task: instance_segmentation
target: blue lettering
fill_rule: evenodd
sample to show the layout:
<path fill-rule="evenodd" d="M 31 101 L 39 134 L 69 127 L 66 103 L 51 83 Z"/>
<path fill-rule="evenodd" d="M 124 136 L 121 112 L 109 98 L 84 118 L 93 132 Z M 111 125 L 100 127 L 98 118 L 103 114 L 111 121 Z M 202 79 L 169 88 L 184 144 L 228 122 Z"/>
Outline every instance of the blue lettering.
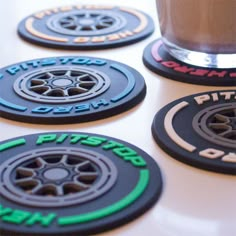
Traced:
<path fill-rule="evenodd" d="M 93 102 L 91 103 L 94 109 L 97 109 L 101 106 L 106 106 L 110 104 L 104 99 L 99 99 L 101 100 L 97 102 Z"/>
<path fill-rule="evenodd" d="M 74 58 L 65 57 L 67 58 L 62 58 L 58 59 L 62 62 L 60 63 L 64 65 L 65 64 L 66 64 Z"/>
<path fill-rule="evenodd" d="M 19 71 L 20 71 L 20 66 L 16 65 L 16 66 L 11 67 L 6 70 L 9 74 L 14 75 Z"/>
<path fill-rule="evenodd" d="M 24 70 L 28 70 L 28 67 L 26 63 L 23 63 L 19 66 Z"/>
<path fill-rule="evenodd" d="M 27 65 L 31 65 L 33 68 L 37 68 L 39 66 L 40 62 L 39 60 L 32 60 L 34 61 L 29 61 L 28 60 Z"/>
<path fill-rule="evenodd" d="M 67 106 L 69 107 L 57 107 L 54 111 L 53 113 L 56 114 L 63 114 L 70 113 L 73 107 L 71 106 Z"/>
<path fill-rule="evenodd" d="M 93 60 L 89 58 L 83 57 L 85 58 L 75 58 L 72 60 L 72 64 L 77 64 L 82 65 L 86 64 L 87 65 L 96 65 L 101 66 L 106 64 L 107 62 L 105 60 L 95 59 Z"/>
<path fill-rule="evenodd" d="M 89 111 L 90 109 L 90 105 L 88 104 L 83 104 L 75 106 L 75 112 Z"/>
<path fill-rule="evenodd" d="M 42 67 L 43 66 L 55 65 L 56 63 L 56 59 L 54 58 L 45 58 L 47 59 L 43 59 L 41 63 Z"/>
<path fill-rule="evenodd" d="M 94 109 L 98 109 L 103 106 L 107 106 L 111 104 L 104 99 L 100 99 L 99 101 L 88 103 L 80 104 L 73 106 L 63 106 L 58 107 L 44 106 L 40 106 L 35 108 L 31 111 L 32 113 L 45 114 L 52 112 L 54 114 L 67 114 L 72 112 L 77 113 L 81 112 L 90 111 L 91 107 Z M 1 99 L 0 101 L 0 106 L 1 104 Z"/>
<path fill-rule="evenodd" d="M 40 106 L 41 107 L 37 107 L 32 110 L 32 113 L 38 113 L 45 114 L 51 112 L 53 109 L 53 107 Z"/>
<path fill-rule="evenodd" d="M 72 64 L 81 64 L 79 65 L 83 64 L 81 65 L 86 64 L 91 60 L 89 58 L 76 58 L 72 60 Z"/>
<path fill-rule="evenodd" d="M 92 60 L 87 63 L 89 65 L 97 65 L 101 66 L 106 64 L 107 62 L 104 60 L 94 59 L 96 60 Z"/>

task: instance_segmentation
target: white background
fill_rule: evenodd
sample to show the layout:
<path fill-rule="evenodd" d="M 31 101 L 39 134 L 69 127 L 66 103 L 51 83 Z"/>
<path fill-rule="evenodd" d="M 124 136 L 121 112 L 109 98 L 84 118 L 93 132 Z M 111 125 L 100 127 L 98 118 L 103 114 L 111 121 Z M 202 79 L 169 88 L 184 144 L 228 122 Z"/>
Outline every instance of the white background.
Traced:
<path fill-rule="evenodd" d="M 7 0 L 1 2 L 0 13 L 0 68 L 18 62 L 36 58 L 70 55 L 86 55 L 117 60 L 135 68 L 144 76 L 147 86 L 147 94 L 145 99 L 141 104 L 127 112 L 107 119 L 81 124 L 51 126 L 27 124 L 7 120 L 0 117 L 0 141 L 22 135 L 47 131 L 80 131 L 108 135 L 131 143 L 141 148 L 154 158 L 161 168 L 164 182 L 164 189 L 161 197 L 154 207 L 136 220 L 120 228 L 101 234 L 105 236 L 141 236 L 145 234 L 151 236 L 236 236 L 236 176 L 224 175 L 201 170 L 176 161 L 162 151 L 155 143 L 151 134 L 151 123 L 156 112 L 166 104 L 181 97 L 196 93 L 213 90 L 228 89 L 224 87 L 212 87 L 192 85 L 168 80 L 149 71 L 142 63 L 142 53 L 147 44 L 160 36 L 154 0 L 122 0 L 116 1 L 104 0 L 82 1 L 70 0 Z M 122 6 L 127 6 L 142 10 L 152 16 L 156 26 L 156 30 L 152 36 L 135 44 L 116 49 L 83 52 L 75 51 L 50 50 L 50 49 L 36 46 L 23 41 L 17 36 L 16 32 L 19 21 L 32 13 L 49 8 L 76 3 L 81 4 L 116 4 Z"/>

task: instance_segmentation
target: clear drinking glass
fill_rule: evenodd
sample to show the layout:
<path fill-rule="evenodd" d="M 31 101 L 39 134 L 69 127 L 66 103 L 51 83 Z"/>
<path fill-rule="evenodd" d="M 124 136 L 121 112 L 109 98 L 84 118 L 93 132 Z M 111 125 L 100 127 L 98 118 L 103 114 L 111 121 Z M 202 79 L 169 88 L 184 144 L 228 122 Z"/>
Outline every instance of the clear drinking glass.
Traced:
<path fill-rule="evenodd" d="M 180 60 L 189 64 L 200 66 L 216 68 L 232 68 L 236 67 L 236 0 L 156 0 L 158 15 L 163 42 L 166 48 L 171 55 Z"/>

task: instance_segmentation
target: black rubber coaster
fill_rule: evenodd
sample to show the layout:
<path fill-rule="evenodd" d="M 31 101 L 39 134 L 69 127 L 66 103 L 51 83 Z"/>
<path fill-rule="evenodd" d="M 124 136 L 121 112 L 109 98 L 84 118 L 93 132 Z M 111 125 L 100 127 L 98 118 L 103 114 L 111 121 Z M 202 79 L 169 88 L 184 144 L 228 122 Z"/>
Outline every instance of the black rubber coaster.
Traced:
<path fill-rule="evenodd" d="M 161 39 L 158 39 L 151 43 L 145 48 L 143 56 L 143 61 L 146 67 L 155 73 L 170 79 L 178 81 L 187 83 L 203 85 L 220 86 L 236 86 L 236 69 L 234 68 L 219 69 L 194 66 L 180 61 L 171 56 L 166 50 Z"/>
<path fill-rule="evenodd" d="M 141 215 L 156 203 L 162 191 L 162 179 L 159 167 L 149 155 L 140 149 L 126 142 L 110 137 L 86 133 L 59 132 L 55 133 L 42 133 L 19 137 L 9 140 L 0 143 L 0 214 L 0 228 L 1 236 L 18 235 L 30 236 L 35 235 L 88 235 L 112 229 L 127 223 Z"/>
<path fill-rule="evenodd" d="M 146 92 L 146 87 L 144 79 L 136 70 L 126 65 L 113 61 L 99 58 L 66 56 L 64 57 L 37 59 L 20 63 L 6 67 L 0 70 L 0 116 L 14 120 L 32 123 L 57 124 L 76 123 L 100 119 L 114 115 L 125 111 L 133 107 L 139 103 L 144 99 Z"/>
<path fill-rule="evenodd" d="M 59 7 L 57 8 L 44 10 L 31 15 L 21 21 L 18 27 L 18 34 L 24 39 L 32 43 L 53 48 L 68 49 L 78 49 L 82 50 L 112 48 L 134 43 L 147 37 L 153 33 L 154 29 L 154 25 L 152 19 L 146 14 L 138 10 L 124 7 L 112 6 L 86 5 L 74 5 L 76 6 Z"/>
<path fill-rule="evenodd" d="M 216 172 L 236 175 L 236 90 L 228 90 L 226 91 L 215 91 L 188 96 L 175 101 L 162 108 L 155 116 L 152 126 L 152 130 L 153 136 L 157 143 L 169 154 L 176 159 L 193 166 L 203 169 Z"/>

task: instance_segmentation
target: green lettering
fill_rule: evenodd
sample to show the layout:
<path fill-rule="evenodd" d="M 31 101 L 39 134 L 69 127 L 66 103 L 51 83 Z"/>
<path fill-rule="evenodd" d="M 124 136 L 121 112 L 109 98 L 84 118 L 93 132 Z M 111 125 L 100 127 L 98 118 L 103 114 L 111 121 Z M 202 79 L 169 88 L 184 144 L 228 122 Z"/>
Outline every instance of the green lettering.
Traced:
<path fill-rule="evenodd" d="M 69 134 L 62 134 L 56 141 L 56 143 L 62 143 L 67 139 L 68 135 Z"/>
<path fill-rule="evenodd" d="M 125 156 L 124 159 L 126 161 L 131 162 L 134 166 L 139 167 L 145 167 L 146 165 L 146 163 L 144 159 L 140 156 Z"/>
<path fill-rule="evenodd" d="M 46 216 L 42 216 L 42 214 L 40 213 L 35 213 L 26 221 L 26 225 L 29 226 L 31 226 L 37 223 L 39 223 L 43 226 L 46 227 L 50 226 L 50 225 L 55 218 L 56 218 L 56 214 L 51 213 Z"/>
<path fill-rule="evenodd" d="M 95 136 L 91 136 L 89 137 L 85 140 L 83 140 L 82 139 L 81 144 L 91 146 L 100 146 L 103 142 L 107 141 L 107 139 L 100 137 Z"/>
<path fill-rule="evenodd" d="M 56 140 L 57 136 L 56 134 L 48 134 L 44 135 L 40 135 L 38 136 L 38 140 L 36 142 L 37 145 L 42 145 L 40 144 L 51 142 Z"/>
<path fill-rule="evenodd" d="M 137 152 L 136 152 L 130 148 L 128 147 L 120 147 L 122 148 L 117 148 L 113 149 L 113 152 L 119 156 L 119 157 L 132 156 L 136 156 L 137 154 Z"/>
<path fill-rule="evenodd" d="M 104 145 L 103 148 L 104 150 L 108 150 L 113 149 L 119 147 L 124 147 L 124 145 L 118 142 L 112 141 L 111 140 L 107 143 L 109 144 Z"/>
<path fill-rule="evenodd" d="M 76 144 L 77 143 L 82 139 L 84 139 L 88 137 L 88 135 L 72 134 L 71 137 L 70 143 L 72 144 Z"/>
<path fill-rule="evenodd" d="M 2 219 L 3 221 L 15 224 L 22 224 L 31 214 L 29 212 L 18 210 L 14 210 L 10 215 L 6 215 L 2 217 Z"/>
<path fill-rule="evenodd" d="M 0 217 L 4 215 L 8 214 L 12 212 L 12 209 L 10 208 L 3 208 L 2 204 L 1 206 L 0 204 Z"/>
<path fill-rule="evenodd" d="M 113 152 L 117 155 L 122 158 L 126 161 L 130 162 L 136 167 L 142 167 L 146 166 L 146 162 L 145 161 L 141 156 L 137 155 L 137 153 L 133 150 L 131 148 L 125 147 L 120 147 L 122 148 L 117 148 L 113 149 Z"/>

